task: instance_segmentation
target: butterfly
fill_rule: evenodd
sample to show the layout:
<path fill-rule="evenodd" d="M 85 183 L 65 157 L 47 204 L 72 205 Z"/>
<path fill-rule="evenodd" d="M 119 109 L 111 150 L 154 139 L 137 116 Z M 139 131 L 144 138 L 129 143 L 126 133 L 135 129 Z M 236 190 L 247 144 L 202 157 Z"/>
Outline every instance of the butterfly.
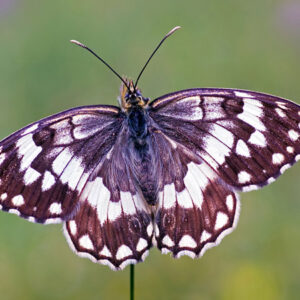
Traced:
<path fill-rule="evenodd" d="M 163 253 L 170 253 L 177 258 L 185 254 L 191 257 L 201 257 L 207 249 L 219 244 L 223 237 L 231 232 L 237 224 L 240 206 L 238 192 L 258 189 L 272 182 L 300 158 L 300 106 L 285 99 L 261 93 L 234 89 L 200 88 L 179 91 L 162 96 L 151 102 L 143 96 L 136 84 L 145 66 L 135 83 L 116 74 L 122 81 L 119 100 L 120 107 L 104 105 L 85 106 L 71 109 L 46 118 L 27 126 L 9 136 L 0 142 L 0 206 L 2 210 L 16 214 L 30 221 L 45 224 L 64 222 L 64 233 L 70 246 L 78 255 L 109 266 L 114 270 L 122 269 L 129 264 L 133 264 L 144 260 L 152 246 L 156 245 Z M 176 27 L 166 35 L 147 61 L 146 66 L 163 41 L 179 27 Z M 95 55 L 112 70 L 117 73 L 91 50 L 77 41 L 72 41 Z"/>

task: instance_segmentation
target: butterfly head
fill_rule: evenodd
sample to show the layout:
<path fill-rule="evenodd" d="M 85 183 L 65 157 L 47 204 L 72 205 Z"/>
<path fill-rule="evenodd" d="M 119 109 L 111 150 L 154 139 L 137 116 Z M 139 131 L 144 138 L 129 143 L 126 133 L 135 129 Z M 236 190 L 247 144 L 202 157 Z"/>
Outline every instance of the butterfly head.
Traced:
<path fill-rule="evenodd" d="M 148 105 L 149 99 L 150 98 L 144 98 L 141 93 L 141 92 L 138 88 L 134 86 L 134 82 L 125 78 L 124 81 L 125 81 L 127 85 L 126 86 L 123 82 L 120 89 L 120 93 L 119 102 L 122 110 L 126 112 L 127 111 L 134 107 L 139 107 L 144 108 Z"/>

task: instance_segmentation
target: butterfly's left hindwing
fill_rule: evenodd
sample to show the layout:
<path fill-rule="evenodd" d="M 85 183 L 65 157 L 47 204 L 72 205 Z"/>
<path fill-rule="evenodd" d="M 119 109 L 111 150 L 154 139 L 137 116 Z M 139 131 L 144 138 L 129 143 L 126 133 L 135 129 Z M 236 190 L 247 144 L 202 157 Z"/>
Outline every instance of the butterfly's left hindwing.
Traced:
<path fill-rule="evenodd" d="M 101 158 L 112 148 L 121 126 L 123 120 L 120 116 L 118 108 L 107 106 L 93 106 L 73 109 L 47 118 L 32 124 L 9 136 L 0 143 L 0 203 L 2 210 L 17 214 L 31 221 L 45 223 L 54 223 L 71 218 L 80 207 L 79 197 L 91 173 Z"/>
<path fill-rule="evenodd" d="M 107 265 L 114 270 L 122 269 L 126 266 L 144 260 L 152 244 L 153 228 L 150 209 L 143 197 L 141 192 L 134 181 L 134 177 L 131 170 L 132 166 L 127 163 L 126 151 L 128 146 L 128 129 L 125 125 L 119 134 L 117 139 L 111 151 L 107 153 L 94 171 L 86 185 L 80 198 L 82 203 L 81 208 L 75 216 L 65 224 L 65 234 L 71 247 L 78 255 L 89 258 L 93 261 L 102 263 Z"/>

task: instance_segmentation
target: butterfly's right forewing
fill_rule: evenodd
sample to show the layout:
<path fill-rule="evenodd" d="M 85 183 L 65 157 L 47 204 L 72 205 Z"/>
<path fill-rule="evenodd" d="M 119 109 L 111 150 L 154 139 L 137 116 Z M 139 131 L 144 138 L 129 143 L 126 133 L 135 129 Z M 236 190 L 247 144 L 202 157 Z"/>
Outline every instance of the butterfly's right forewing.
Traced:
<path fill-rule="evenodd" d="M 47 118 L 32 124 L 20 130 L 3 140 L 0 144 L 0 202 L 2 210 L 17 214 L 32 221 L 44 223 L 53 223 L 68 219 L 79 209 L 80 203 L 79 199 L 90 175 L 101 159 L 112 147 L 122 124 L 122 119 L 117 108 L 106 106 L 93 106 L 73 109 Z"/>

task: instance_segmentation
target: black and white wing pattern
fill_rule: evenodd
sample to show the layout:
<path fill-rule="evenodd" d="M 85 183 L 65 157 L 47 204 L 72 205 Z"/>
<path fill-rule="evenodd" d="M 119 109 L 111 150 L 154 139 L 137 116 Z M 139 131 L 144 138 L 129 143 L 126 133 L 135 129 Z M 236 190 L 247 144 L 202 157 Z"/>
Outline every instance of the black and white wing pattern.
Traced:
<path fill-rule="evenodd" d="M 107 106 L 91 106 L 72 109 L 49 117 L 32 124 L 16 132 L 0 142 L 0 206 L 2 210 L 14 213 L 31 221 L 42 223 L 55 223 L 70 219 L 80 207 L 79 199 L 82 191 L 86 185 L 93 170 L 100 160 L 112 149 L 122 124 L 122 119 L 118 108 Z"/>
<path fill-rule="evenodd" d="M 207 249 L 218 244 L 225 235 L 231 232 L 237 223 L 239 212 L 239 201 L 237 192 L 256 189 L 272 182 L 300 157 L 300 106 L 283 99 L 259 93 L 237 90 L 215 89 L 192 89 L 169 94 L 155 100 L 137 116 L 134 125 L 139 129 L 132 135 L 132 121 L 125 112 L 115 106 L 91 106 L 75 108 L 41 120 L 18 131 L 0 142 L 0 208 L 32 221 L 46 224 L 64 222 L 64 232 L 70 246 L 76 254 L 106 265 L 115 270 L 123 269 L 126 265 L 143 261 L 153 243 L 164 253 L 170 252 L 176 257 L 187 255 L 194 257 L 202 256 Z M 136 137 L 147 127 L 145 139 L 141 141 Z"/>
<path fill-rule="evenodd" d="M 125 115 L 121 113 L 119 108 L 110 106 L 91 106 L 75 108 L 47 118 L 32 124 L 18 131 L 2 141 L 0 145 L 0 206 L 2 210 L 14 213 L 33 222 L 37 222 L 46 224 L 64 222 L 64 232 L 70 246 L 76 254 L 89 258 L 95 262 L 99 262 L 108 265 L 115 270 L 123 268 L 128 264 L 143 260 L 152 244 L 153 227 L 149 212 L 141 193 L 137 190 L 132 181 L 133 177 L 126 165 L 123 148 L 128 139 L 128 130 L 124 125 Z"/>
<path fill-rule="evenodd" d="M 107 154 L 105 159 L 99 164 L 90 177 L 86 185 L 80 198 L 82 204 L 77 214 L 65 223 L 65 233 L 71 247 L 78 255 L 89 258 L 93 261 L 108 265 L 111 269 L 116 270 L 122 269 L 129 264 L 133 264 L 143 260 L 148 255 L 149 249 L 152 245 L 153 228 L 150 208 L 144 199 L 140 190 L 136 188 L 130 166 L 126 162 L 126 146 L 128 143 L 128 128 L 124 125 L 112 149 Z"/>
<path fill-rule="evenodd" d="M 237 222 L 239 210 L 239 201 L 236 192 L 254 190 L 272 182 L 288 168 L 300 158 L 300 107 L 292 102 L 273 96 L 241 90 L 221 89 L 192 89 L 166 95 L 155 100 L 150 105 L 149 114 L 153 122 L 155 147 L 161 156 L 162 169 L 159 175 L 160 185 L 159 200 L 156 216 L 155 232 L 158 248 L 165 252 L 171 251 L 176 258 L 186 254 L 193 257 L 200 256 L 209 248 L 218 244 L 223 236 L 231 232 Z"/>

